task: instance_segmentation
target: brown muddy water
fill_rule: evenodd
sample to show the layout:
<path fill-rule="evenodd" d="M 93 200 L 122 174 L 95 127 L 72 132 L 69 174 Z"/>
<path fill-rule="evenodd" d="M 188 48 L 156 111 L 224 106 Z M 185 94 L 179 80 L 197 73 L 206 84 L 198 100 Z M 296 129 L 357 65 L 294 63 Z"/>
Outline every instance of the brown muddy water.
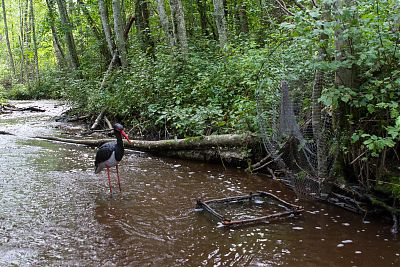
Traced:
<path fill-rule="evenodd" d="M 265 177 L 249 174 L 237 169 L 225 169 L 221 166 L 154 157 L 142 153 L 132 152 L 125 156 L 120 166 L 122 193 L 117 193 L 110 199 L 105 173 L 97 176 L 93 173 L 94 149 L 81 146 L 43 141 L 31 138 L 38 135 L 59 135 L 61 123 L 54 122 L 53 118 L 67 108 L 54 101 L 38 101 L 33 103 L 27 102 L 15 102 L 19 106 L 34 104 L 46 109 L 46 113 L 17 112 L 10 115 L 0 115 L 0 130 L 14 132 L 14 136 L 0 135 L 0 266 L 281 266 L 400 266 L 400 240 L 390 233 L 391 222 L 384 219 L 364 218 L 338 208 L 323 204 L 298 200 L 292 192 L 280 184 Z M 196 198 L 210 199 L 245 194 L 258 190 L 270 191 L 286 200 L 305 207 L 305 211 L 302 216 L 262 225 L 233 229 L 217 227 L 217 222 L 202 212 L 195 211 Z"/>

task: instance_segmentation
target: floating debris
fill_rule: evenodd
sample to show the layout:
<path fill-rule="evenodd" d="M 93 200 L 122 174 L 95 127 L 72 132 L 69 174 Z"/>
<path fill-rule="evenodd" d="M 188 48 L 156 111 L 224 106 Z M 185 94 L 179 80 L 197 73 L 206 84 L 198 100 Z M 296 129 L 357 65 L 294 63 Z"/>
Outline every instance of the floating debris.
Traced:
<path fill-rule="evenodd" d="M 353 243 L 353 241 L 351 240 L 344 240 L 340 242 L 343 244 Z"/>
<path fill-rule="evenodd" d="M 293 230 L 302 230 L 305 228 L 301 227 L 292 227 Z"/>

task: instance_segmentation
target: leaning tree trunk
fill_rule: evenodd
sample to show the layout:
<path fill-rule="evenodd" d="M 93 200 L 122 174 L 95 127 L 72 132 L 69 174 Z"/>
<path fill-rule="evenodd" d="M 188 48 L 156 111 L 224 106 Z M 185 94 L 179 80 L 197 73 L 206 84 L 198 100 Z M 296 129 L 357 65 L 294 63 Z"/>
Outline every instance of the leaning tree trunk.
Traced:
<path fill-rule="evenodd" d="M 48 17 L 49 25 L 51 30 L 53 42 L 54 51 L 58 67 L 61 69 L 65 66 L 65 57 L 62 46 L 61 46 L 59 38 L 56 30 L 55 23 L 53 6 L 52 2 L 49 1 L 51 0 L 46 0 L 46 2 L 48 9 Z"/>
<path fill-rule="evenodd" d="M 104 33 L 98 28 L 96 23 L 92 17 L 89 11 L 84 4 L 82 0 L 77 1 L 80 6 L 83 13 L 89 25 L 92 30 L 93 34 L 100 46 L 101 53 L 103 56 L 107 61 L 111 60 L 112 54 L 112 52 L 108 50 L 106 39 Z"/>
<path fill-rule="evenodd" d="M 175 45 L 176 44 L 176 40 L 174 39 L 169 20 L 165 10 L 165 4 L 164 0 L 157 0 L 157 8 L 159 15 L 161 27 L 162 27 L 167 39 L 168 43 L 171 47 Z"/>
<path fill-rule="evenodd" d="M 35 74 L 35 78 L 38 82 L 39 78 L 39 70 L 38 53 L 37 40 L 36 35 L 35 22 L 34 11 L 33 0 L 30 0 L 30 15 L 31 23 L 32 35 L 34 54 L 34 58 Z"/>
<path fill-rule="evenodd" d="M 173 31 L 178 44 L 182 53 L 182 54 L 186 55 L 188 52 L 188 45 L 185 21 L 183 8 L 181 0 L 170 0 L 171 13 L 173 25 Z"/>
<path fill-rule="evenodd" d="M 109 23 L 108 13 L 107 8 L 107 4 L 106 6 L 104 0 L 99 0 L 98 2 L 99 8 L 99 12 L 102 24 L 102 26 L 108 48 L 111 55 L 113 54 L 115 49 L 115 45 L 112 39 L 111 30 Z"/>
<path fill-rule="evenodd" d="M 112 3 L 113 14 L 114 24 L 114 28 L 116 43 L 117 48 L 122 67 L 126 67 L 128 65 L 127 54 L 126 44 L 124 36 L 124 29 L 123 20 L 121 16 L 121 1 L 119 0 L 113 0 Z"/>
<path fill-rule="evenodd" d="M 4 29 L 6 41 L 9 58 L 9 63 L 14 76 L 16 74 L 14 61 L 12 52 L 9 38 L 7 22 L 6 13 L 5 3 L 4 0 L 2 0 L 3 19 L 4 21 Z"/>
<path fill-rule="evenodd" d="M 214 14 L 215 20 L 217 27 L 219 39 L 220 46 L 223 47 L 227 44 L 228 39 L 228 35 L 226 23 L 224 7 L 223 2 L 222 0 L 213 0 L 214 8 Z"/>
<path fill-rule="evenodd" d="M 72 31 L 72 27 L 67 11 L 65 0 L 57 0 L 57 3 L 60 15 L 61 22 L 64 29 L 65 37 L 66 44 L 68 49 L 70 60 L 72 66 L 76 71 L 79 67 L 79 61 L 77 53 L 74 39 Z"/>

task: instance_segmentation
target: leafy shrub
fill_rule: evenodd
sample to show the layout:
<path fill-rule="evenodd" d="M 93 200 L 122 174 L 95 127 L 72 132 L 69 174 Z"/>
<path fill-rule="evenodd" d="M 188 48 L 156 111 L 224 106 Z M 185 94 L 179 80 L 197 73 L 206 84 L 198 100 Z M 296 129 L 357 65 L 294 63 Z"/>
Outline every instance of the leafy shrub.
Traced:
<path fill-rule="evenodd" d="M 13 84 L 12 88 L 6 93 L 8 99 L 15 99 L 22 100 L 31 99 L 31 96 L 29 90 L 27 86 L 23 84 L 17 83 L 18 84 Z"/>

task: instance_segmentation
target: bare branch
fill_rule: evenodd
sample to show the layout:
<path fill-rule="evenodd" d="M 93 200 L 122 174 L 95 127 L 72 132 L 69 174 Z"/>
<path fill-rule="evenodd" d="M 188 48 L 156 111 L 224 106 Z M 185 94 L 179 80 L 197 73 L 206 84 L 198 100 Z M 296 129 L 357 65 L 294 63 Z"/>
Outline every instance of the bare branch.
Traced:
<path fill-rule="evenodd" d="M 302 10 L 307 10 L 305 6 L 300 3 L 296 0 L 293 0 L 294 4 Z"/>
<path fill-rule="evenodd" d="M 311 0 L 312 5 L 317 8 L 318 8 L 318 6 L 315 0 Z"/>
<path fill-rule="evenodd" d="M 283 1 L 279 0 L 275 0 L 275 1 L 286 14 L 290 16 L 294 16 L 294 14 L 292 12 L 287 9 L 286 5 Z"/>

